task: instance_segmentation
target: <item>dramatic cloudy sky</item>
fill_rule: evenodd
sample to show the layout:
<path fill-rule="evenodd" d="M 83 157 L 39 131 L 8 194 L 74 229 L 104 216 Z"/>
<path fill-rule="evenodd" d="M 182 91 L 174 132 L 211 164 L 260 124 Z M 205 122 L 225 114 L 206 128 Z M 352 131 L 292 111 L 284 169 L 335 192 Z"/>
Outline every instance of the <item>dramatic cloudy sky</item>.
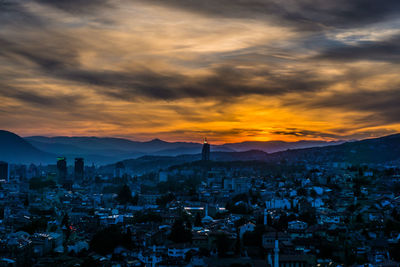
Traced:
<path fill-rule="evenodd" d="M 0 128 L 16 132 L 21 135 L 85 135 L 126 137 L 138 140 L 148 140 L 156 137 L 172 141 L 176 140 L 199 141 L 205 135 L 214 142 L 230 142 L 244 140 L 354 139 L 385 135 L 400 131 L 400 0 L 107 0 L 0 0 Z"/>

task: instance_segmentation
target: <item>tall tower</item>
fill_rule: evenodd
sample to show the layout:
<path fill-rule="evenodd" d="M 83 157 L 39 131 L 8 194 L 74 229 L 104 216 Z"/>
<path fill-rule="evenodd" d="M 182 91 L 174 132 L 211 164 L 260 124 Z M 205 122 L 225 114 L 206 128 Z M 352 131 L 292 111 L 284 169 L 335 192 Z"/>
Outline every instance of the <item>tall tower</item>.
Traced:
<path fill-rule="evenodd" d="M 57 167 L 58 181 L 61 185 L 62 184 L 67 180 L 67 169 L 66 158 L 64 157 L 58 157 L 57 160 Z"/>
<path fill-rule="evenodd" d="M 124 173 L 124 169 L 125 167 L 123 162 L 118 162 L 115 164 L 114 177 L 122 177 Z"/>
<path fill-rule="evenodd" d="M 0 179 L 2 180 L 6 180 L 8 183 L 9 179 L 9 167 L 7 162 L 1 161 L 0 162 Z"/>
<path fill-rule="evenodd" d="M 66 158 L 64 157 L 58 157 L 57 160 L 58 181 L 66 190 L 72 190 L 72 186 L 73 182 L 71 179 L 68 179 L 67 167 Z"/>
<path fill-rule="evenodd" d="M 83 181 L 84 177 L 84 159 L 82 158 L 75 158 L 74 172 L 74 176 L 75 182 L 81 183 Z"/>
<path fill-rule="evenodd" d="M 202 161 L 209 161 L 210 159 L 210 144 L 208 144 L 207 140 L 205 137 L 202 149 Z"/>
<path fill-rule="evenodd" d="M 274 267 L 279 267 L 279 242 L 277 238 L 275 241 L 274 256 Z"/>

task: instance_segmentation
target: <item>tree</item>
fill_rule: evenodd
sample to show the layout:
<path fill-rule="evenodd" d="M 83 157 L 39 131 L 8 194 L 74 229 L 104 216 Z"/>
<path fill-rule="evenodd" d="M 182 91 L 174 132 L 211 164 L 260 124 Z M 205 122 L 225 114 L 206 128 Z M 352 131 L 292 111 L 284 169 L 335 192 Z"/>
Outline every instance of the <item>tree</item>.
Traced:
<path fill-rule="evenodd" d="M 225 233 L 221 233 L 216 236 L 215 242 L 217 249 L 219 258 L 220 257 L 225 257 L 227 253 L 230 249 L 233 243 L 231 239 L 229 239 L 228 235 L 225 234 Z"/>
<path fill-rule="evenodd" d="M 23 207 L 28 207 L 29 205 L 29 198 L 30 197 L 26 196 L 23 204 L 25 206 Z"/>
<path fill-rule="evenodd" d="M 53 180 L 40 178 L 33 178 L 29 180 L 29 188 L 33 190 L 40 190 L 49 187 L 53 187 L 55 186 L 55 182 Z"/>
<path fill-rule="evenodd" d="M 363 218 L 360 212 L 359 214 L 357 214 L 356 218 L 356 222 L 359 223 L 363 223 Z"/>
<path fill-rule="evenodd" d="M 309 225 L 313 225 L 317 223 L 317 220 L 316 213 L 315 209 L 312 209 L 312 210 L 304 212 L 303 213 L 299 215 L 299 220 L 303 221 L 309 224 Z"/>
<path fill-rule="evenodd" d="M 194 226 L 197 227 L 202 227 L 203 225 L 201 219 L 200 213 L 197 213 L 195 217 Z"/>
<path fill-rule="evenodd" d="M 399 242 L 395 244 L 394 244 L 392 248 L 390 250 L 390 256 L 393 257 L 394 260 L 399 261 L 400 261 L 400 242 Z"/>
<path fill-rule="evenodd" d="M 131 202 L 132 202 L 132 194 L 130 188 L 125 184 L 126 185 L 122 186 L 118 194 L 117 199 L 117 200 L 120 204 L 125 205 Z"/>
<path fill-rule="evenodd" d="M 164 195 L 163 195 L 159 198 L 156 199 L 156 204 L 162 207 L 164 207 L 170 202 L 176 199 L 175 195 L 171 193 L 168 194 Z"/>
<path fill-rule="evenodd" d="M 300 196 L 307 196 L 307 190 L 304 188 L 299 188 L 297 191 L 297 195 Z"/>
<path fill-rule="evenodd" d="M 68 227 L 69 225 L 69 215 L 66 213 L 65 213 L 62 220 L 61 224 L 64 226 Z"/>
<path fill-rule="evenodd" d="M 137 195 L 133 196 L 131 201 L 132 205 L 137 205 L 138 204 L 139 196 L 136 194 Z"/>
<path fill-rule="evenodd" d="M 394 208 L 391 214 L 392 218 L 395 220 L 400 221 L 400 215 L 397 210 L 398 209 Z"/>
<path fill-rule="evenodd" d="M 192 235 L 191 230 L 189 225 L 185 224 L 184 225 L 184 220 L 181 218 L 177 218 L 179 219 L 176 219 L 171 229 L 171 232 L 169 236 L 169 239 L 176 243 L 180 243 L 191 242 L 192 238 Z"/>
<path fill-rule="evenodd" d="M 135 214 L 134 219 L 135 223 L 153 222 L 162 222 L 162 217 L 158 214 L 150 212 L 142 213 L 143 212 L 139 212 Z"/>
<path fill-rule="evenodd" d="M 287 230 L 288 226 L 288 218 L 286 214 L 287 213 L 284 213 L 279 217 L 277 228 L 283 231 L 283 230 Z"/>
<path fill-rule="evenodd" d="M 111 226 L 102 230 L 101 230 L 95 234 L 90 242 L 90 249 L 97 253 L 104 255 L 112 253 L 117 246 L 122 246 L 128 249 L 132 248 L 133 243 L 132 245 L 131 234 L 129 230 L 126 234 L 122 233 L 120 228 L 116 226 Z"/>
<path fill-rule="evenodd" d="M 317 196 L 317 192 L 313 189 L 311 189 L 310 191 L 310 195 L 314 200 Z"/>
<path fill-rule="evenodd" d="M 268 226 L 272 226 L 272 217 L 268 212 L 267 217 L 267 224 Z"/>
<path fill-rule="evenodd" d="M 231 201 L 226 203 L 226 207 L 225 208 L 230 212 L 236 214 L 248 214 L 252 213 L 252 209 L 246 203 L 242 201 L 238 202 Z"/>
<path fill-rule="evenodd" d="M 234 252 L 236 256 L 240 256 L 242 250 L 240 236 L 238 228 L 236 232 L 236 236 L 235 247 Z"/>
<path fill-rule="evenodd" d="M 41 218 L 32 219 L 32 221 L 26 224 L 17 230 L 28 232 L 26 233 L 32 234 L 36 232 L 43 231 L 45 231 L 47 227 L 48 220 L 44 217 L 39 217 Z"/>
<path fill-rule="evenodd" d="M 66 238 L 66 242 L 69 238 L 71 233 L 70 222 L 69 215 L 66 213 L 65 213 L 62 220 L 61 225 L 63 226 L 64 230 L 63 230 L 65 234 Z"/>

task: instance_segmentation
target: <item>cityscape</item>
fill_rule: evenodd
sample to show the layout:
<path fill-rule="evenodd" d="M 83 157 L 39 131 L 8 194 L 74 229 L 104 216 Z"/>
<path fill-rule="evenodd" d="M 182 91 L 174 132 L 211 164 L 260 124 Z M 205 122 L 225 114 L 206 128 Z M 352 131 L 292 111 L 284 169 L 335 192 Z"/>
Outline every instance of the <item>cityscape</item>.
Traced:
<path fill-rule="evenodd" d="M 384 137 L 309 148 L 287 150 L 271 153 L 254 150 L 242 152 L 216 152 L 205 137 L 196 154 L 174 156 L 146 156 L 105 165 L 86 162 L 84 158 L 54 157 L 52 164 L 10 164 L 4 161 L 0 162 L 0 177 L 1 185 L 0 264 L 6 266 L 392 266 L 399 265 L 400 233 L 400 167 L 400 134 Z M 3 147 L 7 144 L 17 147 L 33 147 L 26 140 L 10 132 L 2 131 Z"/>
<path fill-rule="evenodd" d="M 0 267 L 92 267 L 203 267 L 400 267 L 400 0 L 39 0 L 0 0 Z"/>

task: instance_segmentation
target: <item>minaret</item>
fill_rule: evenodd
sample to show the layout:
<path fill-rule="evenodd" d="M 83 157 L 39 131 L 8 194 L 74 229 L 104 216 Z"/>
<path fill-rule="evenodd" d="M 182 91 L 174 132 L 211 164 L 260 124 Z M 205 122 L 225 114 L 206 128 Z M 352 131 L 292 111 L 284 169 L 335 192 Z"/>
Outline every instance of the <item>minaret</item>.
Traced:
<path fill-rule="evenodd" d="M 275 241 L 274 256 L 274 267 L 279 267 L 279 241 L 277 238 Z"/>
<path fill-rule="evenodd" d="M 264 209 L 264 224 L 265 226 L 268 225 L 268 214 L 267 209 Z"/>
<path fill-rule="evenodd" d="M 272 258 L 270 253 L 268 253 L 267 259 L 268 265 L 266 266 L 271 267 L 273 266 Z"/>
<path fill-rule="evenodd" d="M 153 245 L 153 249 L 152 262 L 152 267 L 155 267 L 156 265 L 156 245 Z"/>

